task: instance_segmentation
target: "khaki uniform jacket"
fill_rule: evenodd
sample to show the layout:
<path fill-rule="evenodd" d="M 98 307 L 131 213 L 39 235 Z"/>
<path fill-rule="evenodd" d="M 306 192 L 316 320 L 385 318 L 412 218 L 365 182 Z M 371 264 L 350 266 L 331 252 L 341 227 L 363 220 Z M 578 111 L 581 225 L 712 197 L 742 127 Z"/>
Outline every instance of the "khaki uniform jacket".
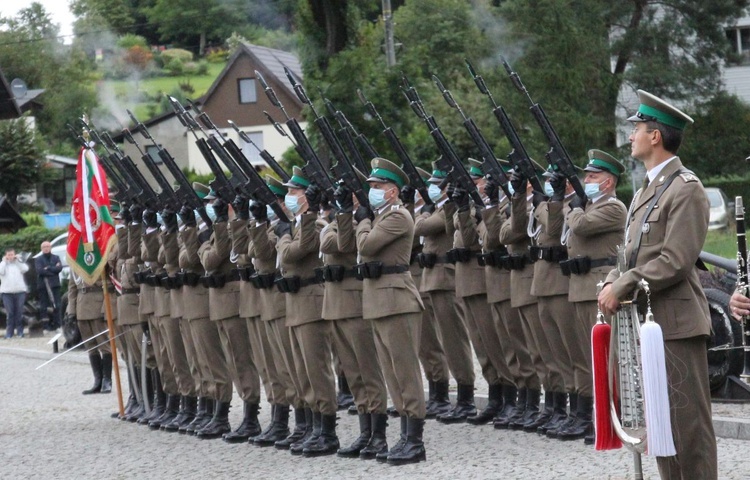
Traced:
<path fill-rule="evenodd" d="M 324 319 L 333 320 L 362 317 L 362 293 L 363 287 L 362 282 L 351 276 L 340 282 L 325 282 L 324 287 L 325 289 L 322 314 Z M 357 257 L 356 238 L 352 229 L 345 230 L 342 236 L 338 224 L 336 219 L 323 228 L 320 235 L 320 250 L 323 255 L 323 261 L 325 265 L 337 265 L 344 266 L 347 272 L 351 272 L 353 267 L 356 263 Z"/>
<path fill-rule="evenodd" d="M 508 218 L 504 213 L 509 202 L 505 197 L 502 202 L 496 207 L 490 207 L 485 209 L 483 213 L 483 220 L 480 225 L 480 234 L 482 241 L 483 252 L 487 253 L 494 250 L 500 249 L 504 245 L 499 241 L 501 224 Z M 485 268 L 485 280 L 487 287 L 487 300 L 489 304 L 505 301 L 511 299 L 511 272 L 505 269 L 488 265 Z"/>
<path fill-rule="evenodd" d="M 517 198 L 513 197 L 511 201 L 511 216 L 501 225 L 499 241 L 507 246 L 509 253 L 520 255 L 528 255 L 528 248 L 531 243 L 526 231 L 530 204 L 525 197 Z M 537 303 L 536 297 L 531 294 L 531 287 L 534 276 L 534 265 L 527 264 L 523 270 L 511 270 L 511 306 L 515 308 Z"/>
<path fill-rule="evenodd" d="M 236 218 L 229 223 L 232 241 L 232 252 L 231 256 L 233 260 L 236 258 L 236 265 L 241 268 L 252 266 L 252 246 L 250 240 L 248 228 L 248 220 L 243 220 Z M 240 281 L 239 290 L 239 312 L 240 318 L 253 318 L 261 315 L 260 295 L 260 291 L 254 287 L 250 282 Z"/>
<path fill-rule="evenodd" d="M 274 230 L 277 221 L 250 226 L 250 237 L 249 254 L 253 256 L 253 261 L 256 271 L 260 274 L 278 274 L 277 264 L 278 255 L 275 247 L 277 240 Z M 275 286 L 268 289 L 263 289 L 260 293 L 260 299 L 261 321 L 269 321 L 286 316 L 286 307 L 285 294 L 280 292 Z"/>
<path fill-rule="evenodd" d="M 415 241 L 423 237 L 423 252 L 445 257 L 447 251 L 453 248 L 453 234 L 455 230 L 455 225 L 446 223 L 446 218 L 452 219 L 456 206 L 451 202 L 447 202 L 432 213 L 423 213 L 417 216 L 414 221 L 414 231 Z M 419 290 L 423 292 L 446 290 L 455 290 L 455 265 L 444 262 L 436 265 L 432 268 L 423 269 L 421 284 Z"/>
<path fill-rule="evenodd" d="M 710 320 L 707 302 L 698 277 L 696 262 L 706 237 L 709 215 L 708 200 L 700 180 L 693 174 L 685 173 L 677 176 L 661 197 L 646 221 L 636 266 L 619 277 L 617 270 L 610 271 L 606 282 L 612 282 L 613 293 L 622 301 L 632 296 L 638 281 L 645 279 L 649 284 L 651 292 L 651 305 L 655 320 L 662 328 L 665 341 L 710 334 Z M 630 227 L 626 235 L 626 257 L 629 261 L 649 203 L 659 188 L 673 172 L 682 167 L 679 158 L 675 158 L 660 172 L 659 177 L 649 184 L 645 191 L 641 190 L 635 196 L 630 214 Z"/>
<path fill-rule="evenodd" d="M 213 231 L 209 241 L 200 246 L 198 252 L 201 262 L 207 274 L 223 274 L 228 276 L 234 267 L 230 259 L 232 243 L 228 229 L 228 222 L 218 222 L 213 224 Z M 209 319 L 215 321 L 239 316 L 239 281 L 227 281 L 223 288 L 209 288 Z"/>
<path fill-rule="evenodd" d="M 601 198 L 594 202 L 588 201 L 585 210 L 579 208 L 566 210 L 565 218 L 566 224 L 569 229 L 567 244 L 568 255 L 570 259 L 580 256 L 587 256 L 593 260 L 611 257 L 617 257 L 617 247 L 623 244 L 624 236 L 623 226 L 627 215 L 626 208 L 616 197 L 609 195 Z M 592 301 L 597 299 L 597 284 L 605 280 L 612 267 L 608 266 L 594 267 L 589 273 L 582 275 L 571 274 L 569 281 L 569 301 L 573 302 Z"/>
<path fill-rule="evenodd" d="M 409 265 L 414 233 L 414 221 L 407 209 L 398 203 L 386 207 L 376 214 L 374 220 L 365 219 L 356 226 L 357 248 L 362 262 L 380 261 L 384 266 Z M 425 308 L 409 271 L 398 274 L 387 274 L 375 279 L 363 279 L 363 318 L 368 319 L 376 319 L 403 313 L 419 313 Z M 340 214 L 339 219 L 339 229 L 351 228 L 351 214 Z"/>
<path fill-rule="evenodd" d="M 88 285 L 84 283 L 83 279 L 79 277 L 71 270 L 71 276 L 68 289 L 68 306 L 66 312 L 67 314 L 76 316 L 78 320 L 95 320 L 104 318 L 104 311 L 102 285 L 101 279 L 98 279 L 94 285 Z M 83 289 L 86 289 L 85 294 Z"/>
<path fill-rule="evenodd" d="M 320 242 L 320 232 L 325 225 L 315 212 L 306 212 L 300 216 L 299 225 L 292 225 L 292 232 L 293 236 L 285 235 L 277 240 L 276 249 L 278 253 L 282 273 L 284 277 L 298 276 L 302 280 L 313 278 L 315 274 L 314 269 L 321 266 L 322 262 L 319 256 Z M 297 293 L 286 293 L 286 326 L 297 326 L 323 319 L 322 312 L 324 289 L 323 284 L 312 284 L 301 288 Z"/>
<path fill-rule="evenodd" d="M 147 234 L 145 228 L 141 225 L 134 225 L 141 232 L 139 253 L 136 253 L 142 265 L 142 269 L 150 270 L 152 263 L 156 264 L 158 253 L 158 239 L 156 231 Z M 140 295 L 139 313 L 143 315 L 149 314 L 153 314 L 155 309 L 155 287 L 145 284 L 141 284 Z"/>
<path fill-rule="evenodd" d="M 134 292 L 132 293 L 124 293 L 117 298 L 118 320 L 120 325 L 135 325 L 141 323 L 138 315 L 139 299 L 139 294 L 136 290 L 140 289 L 139 285 L 135 282 L 135 274 L 138 270 L 138 259 L 132 256 L 130 252 L 130 227 L 126 226 L 117 230 L 118 234 L 118 249 L 120 257 L 117 268 L 117 277 L 121 284 L 123 292 Z M 140 241 L 140 232 L 138 235 Z"/>
<path fill-rule="evenodd" d="M 156 275 L 162 275 L 165 271 L 164 265 L 166 261 L 161 240 L 161 230 L 157 228 L 151 231 L 147 231 L 143 236 L 142 258 L 151 272 Z M 147 287 L 153 294 L 153 313 L 155 317 L 162 317 L 170 315 L 170 295 L 168 290 L 159 286 Z"/>
<path fill-rule="evenodd" d="M 536 241 L 537 247 L 560 247 L 562 230 L 564 219 L 562 211 L 564 202 L 555 202 L 547 201 L 539 204 L 534 211 L 534 218 L 541 229 Z M 543 260 L 537 260 L 534 265 L 534 277 L 530 293 L 538 297 L 545 296 L 567 295 L 569 291 L 569 277 L 563 275 L 558 262 L 550 262 Z"/>
<path fill-rule="evenodd" d="M 160 233 L 161 249 L 163 255 L 164 269 L 170 277 L 174 277 L 179 270 L 179 253 L 178 236 L 176 232 L 168 233 L 165 230 Z M 169 313 L 172 318 L 181 318 L 183 310 L 182 303 L 182 293 L 181 289 L 168 289 L 169 303 Z"/>
<path fill-rule="evenodd" d="M 461 298 L 481 294 L 486 294 L 487 290 L 485 275 L 485 267 L 478 265 L 477 256 L 481 251 L 480 236 L 478 230 L 479 227 L 473 214 L 473 208 L 469 210 L 455 213 L 453 220 L 457 229 L 454 235 L 454 248 L 466 248 L 471 251 L 472 257 L 466 262 L 456 262 L 456 295 Z"/>
<path fill-rule="evenodd" d="M 196 227 L 187 227 L 178 233 L 179 246 L 180 250 L 179 257 L 179 264 L 182 271 L 203 275 L 204 271 L 198 255 L 199 243 L 198 236 L 199 232 Z M 183 318 L 188 320 L 209 318 L 209 312 L 208 289 L 199 284 L 193 288 L 187 285 L 183 285 Z"/>

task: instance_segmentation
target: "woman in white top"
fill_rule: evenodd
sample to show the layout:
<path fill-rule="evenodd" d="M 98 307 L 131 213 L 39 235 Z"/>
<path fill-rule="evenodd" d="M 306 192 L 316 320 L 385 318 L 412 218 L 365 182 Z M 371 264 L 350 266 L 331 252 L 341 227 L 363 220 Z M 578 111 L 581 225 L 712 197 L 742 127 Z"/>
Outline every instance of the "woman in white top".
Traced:
<path fill-rule="evenodd" d="M 18 336 L 23 338 L 23 324 L 22 315 L 27 289 L 23 276 L 29 267 L 16 256 L 14 249 L 7 249 L 5 255 L 0 263 L 0 292 L 7 315 L 6 332 L 5 338 L 12 338 L 15 329 Z"/>

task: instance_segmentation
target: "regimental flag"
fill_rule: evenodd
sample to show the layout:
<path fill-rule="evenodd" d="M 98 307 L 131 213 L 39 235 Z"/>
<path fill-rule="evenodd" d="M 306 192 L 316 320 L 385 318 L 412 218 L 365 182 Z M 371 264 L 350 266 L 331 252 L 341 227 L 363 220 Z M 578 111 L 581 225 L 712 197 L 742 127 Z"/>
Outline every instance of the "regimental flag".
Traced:
<path fill-rule="evenodd" d="M 67 257 L 70 266 L 87 284 L 92 285 L 100 278 L 110 251 L 116 242 L 114 223 L 110 213 L 110 201 L 106 176 L 93 149 L 89 148 L 81 148 L 76 171 L 77 184 L 71 204 L 71 221 L 68 232 Z"/>

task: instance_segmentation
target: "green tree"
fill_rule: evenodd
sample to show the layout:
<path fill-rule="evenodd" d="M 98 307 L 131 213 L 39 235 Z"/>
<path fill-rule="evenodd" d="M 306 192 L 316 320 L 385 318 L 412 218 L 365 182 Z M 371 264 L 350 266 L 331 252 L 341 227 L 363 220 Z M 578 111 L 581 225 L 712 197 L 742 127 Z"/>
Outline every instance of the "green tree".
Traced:
<path fill-rule="evenodd" d="M 28 118 L 24 117 L 15 120 L 0 121 L 0 173 L 0 194 L 7 194 L 10 203 L 15 205 L 17 196 L 30 190 L 44 177 L 43 168 L 45 161 L 43 152 L 35 135 L 28 123 Z"/>

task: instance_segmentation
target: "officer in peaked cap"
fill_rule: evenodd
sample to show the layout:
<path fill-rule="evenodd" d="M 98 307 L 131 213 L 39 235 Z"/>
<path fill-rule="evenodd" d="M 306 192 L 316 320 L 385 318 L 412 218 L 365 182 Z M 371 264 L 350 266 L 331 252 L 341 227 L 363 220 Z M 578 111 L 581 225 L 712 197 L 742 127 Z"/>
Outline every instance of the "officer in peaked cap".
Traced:
<path fill-rule="evenodd" d="M 705 337 L 710 334 L 711 324 L 708 306 L 698 275 L 697 261 L 708 229 L 709 205 L 702 184 L 694 174 L 685 168 L 677 154 L 684 130 L 693 120 L 677 108 L 652 94 L 639 90 L 640 105 L 636 114 L 628 119 L 635 124 L 630 139 L 632 156 L 645 164 L 648 183 L 635 195 L 626 223 L 625 254 L 629 270 L 623 273 L 611 271 L 598 298 L 599 306 L 605 314 L 613 314 L 621 302 L 632 298 L 640 280 L 645 279 L 651 286 L 650 299 L 656 322 L 661 326 L 665 343 L 667 378 L 671 397 L 686 400 L 670 404 L 671 424 L 676 456 L 656 456 L 661 478 L 717 478 L 717 448 L 711 417 L 710 393 L 705 356 Z"/>
<path fill-rule="evenodd" d="M 401 440 L 390 451 L 379 453 L 375 458 L 395 465 L 424 461 L 426 457 L 422 437 L 425 414 L 425 403 L 417 349 L 423 305 L 409 271 L 409 264 L 414 233 L 414 222 L 408 210 L 403 207 L 399 196 L 400 190 L 410 182 L 403 170 L 388 160 L 376 157 L 371 162 L 369 201 L 372 210 L 361 207 L 354 213 L 358 251 L 361 261 L 360 272 L 363 278 L 363 314 L 365 320 L 372 320 L 379 357 L 388 389 L 401 418 Z M 340 229 L 352 218 L 341 214 L 338 219 Z"/>
<path fill-rule="evenodd" d="M 611 155 L 601 150 L 591 149 L 588 152 L 589 163 L 582 169 L 586 172 L 593 172 L 597 173 L 602 172 L 612 174 L 617 181 L 625 171 L 625 167 L 621 162 Z"/>

